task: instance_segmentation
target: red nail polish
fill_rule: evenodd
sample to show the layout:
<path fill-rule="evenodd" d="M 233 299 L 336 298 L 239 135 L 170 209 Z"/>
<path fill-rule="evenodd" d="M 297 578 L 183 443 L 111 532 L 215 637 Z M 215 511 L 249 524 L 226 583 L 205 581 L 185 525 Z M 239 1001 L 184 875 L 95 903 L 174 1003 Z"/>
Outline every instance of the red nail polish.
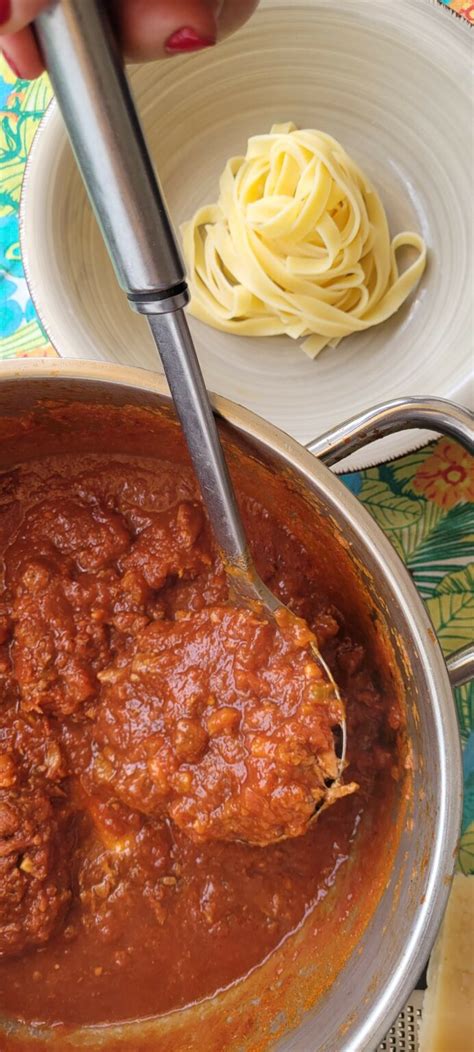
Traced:
<path fill-rule="evenodd" d="M 213 46 L 216 42 L 215 37 L 205 36 L 200 36 L 192 27 L 182 27 L 173 33 L 168 39 L 165 44 L 165 50 L 170 54 L 196 51 L 208 47 Z"/>
<path fill-rule="evenodd" d="M 14 62 L 4 50 L 0 53 L 2 53 L 4 58 L 11 70 L 18 79 L 23 79 L 21 73 L 18 68 Z"/>
<path fill-rule="evenodd" d="M 0 26 L 7 22 L 10 17 L 11 11 L 11 4 L 10 0 L 0 0 Z"/>

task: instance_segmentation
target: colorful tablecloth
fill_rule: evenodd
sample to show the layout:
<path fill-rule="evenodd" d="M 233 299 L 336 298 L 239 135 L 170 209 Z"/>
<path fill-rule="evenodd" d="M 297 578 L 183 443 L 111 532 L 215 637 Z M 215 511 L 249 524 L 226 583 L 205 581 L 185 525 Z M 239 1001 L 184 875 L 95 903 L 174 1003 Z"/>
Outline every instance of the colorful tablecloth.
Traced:
<path fill-rule="evenodd" d="M 374 516 L 401 556 L 426 604 L 444 651 L 447 655 L 471 639 L 474 620 L 474 461 L 456 442 L 441 439 L 421 450 L 387 464 L 344 476 L 344 481 Z M 51 90 L 46 76 L 32 83 L 17 80 L 0 58 L 0 361 L 12 358 L 50 355 L 54 354 L 37 316 L 24 279 L 19 242 L 18 211 L 21 185 L 25 163 L 34 134 L 51 96 Z M 474 688 L 473 684 L 458 689 L 456 697 L 464 754 L 465 795 L 459 865 L 464 872 L 474 872 Z M 444 4 L 474 24 L 474 3 L 469 0 L 439 0 Z"/>

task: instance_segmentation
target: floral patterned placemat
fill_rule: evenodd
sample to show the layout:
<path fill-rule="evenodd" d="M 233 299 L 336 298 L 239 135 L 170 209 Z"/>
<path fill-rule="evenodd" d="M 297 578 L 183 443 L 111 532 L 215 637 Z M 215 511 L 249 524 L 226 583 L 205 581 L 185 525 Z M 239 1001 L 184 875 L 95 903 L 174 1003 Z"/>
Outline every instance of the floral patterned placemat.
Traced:
<path fill-rule="evenodd" d="M 376 519 L 401 557 L 426 605 L 444 653 L 448 654 L 472 641 L 474 624 L 474 458 L 457 443 L 446 437 L 419 450 L 386 464 L 344 476 L 344 481 Z M 474 682 L 455 691 L 463 749 L 464 771 L 464 807 L 458 865 L 466 873 L 474 873 Z"/>
<path fill-rule="evenodd" d="M 457 14 L 465 18 L 469 22 L 474 24 L 474 4 L 473 0 L 440 0 L 438 1 L 447 7 Z"/>
<path fill-rule="evenodd" d="M 387 464 L 344 476 L 344 481 L 374 516 L 401 556 L 426 604 L 444 652 L 448 654 L 471 639 L 474 620 L 474 460 L 454 441 L 441 439 L 421 450 Z M 0 57 L 0 362 L 10 358 L 55 355 L 35 312 L 24 277 L 19 244 L 18 211 L 22 178 L 31 142 L 51 96 L 49 81 L 46 76 L 32 83 L 16 79 Z M 465 794 L 459 866 L 465 873 L 474 872 L 474 688 L 473 684 L 457 690 L 456 697 L 464 755 Z M 445 5 L 474 24 L 474 3 L 469 0 L 439 0 Z"/>

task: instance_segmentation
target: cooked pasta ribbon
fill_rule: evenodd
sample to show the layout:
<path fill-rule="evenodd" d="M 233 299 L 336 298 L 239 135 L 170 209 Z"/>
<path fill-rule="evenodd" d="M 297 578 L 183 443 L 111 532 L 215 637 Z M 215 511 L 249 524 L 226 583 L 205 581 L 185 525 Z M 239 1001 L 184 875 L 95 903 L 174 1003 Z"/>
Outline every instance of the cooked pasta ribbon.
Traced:
<path fill-rule="evenodd" d="M 297 129 L 293 123 L 274 125 L 270 133 L 249 138 L 246 156 L 229 159 L 221 178 L 218 204 L 204 206 L 181 228 L 192 296 L 190 310 L 195 317 L 221 331 L 249 336 L 285 335 L 303 340 L 303 350 L 313 359 L 327 345 L 335 347 L 343 337 L 381 323 L 395 313 L 417 284 L 426 266 L 426 246 L 420 234 L 404 231 L 391 239 L 382 202 L 367 178 L 335 139 L 320 131 Z M 397 265 L 397 250 L 406 247 L 416 249 L 417 257 L 401 274 Z"/>

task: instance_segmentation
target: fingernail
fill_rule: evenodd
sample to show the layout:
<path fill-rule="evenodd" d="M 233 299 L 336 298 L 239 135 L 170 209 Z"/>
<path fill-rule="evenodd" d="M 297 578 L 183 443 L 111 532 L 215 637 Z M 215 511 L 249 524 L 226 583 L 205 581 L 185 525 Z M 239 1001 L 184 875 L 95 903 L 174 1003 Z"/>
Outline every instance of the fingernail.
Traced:
<path fill-rule="evenodd" d="M 10 17 L 11 11 L 11 4 L 10 0 L 0 0 L 0 26 L 7 22 Z"/>
<path fill-rule="evenodd" d="M 216 41 L 214 37 L 208 36 L 200 36 L 192 27 L 182 27 L 173 33 L 168 39 L 165 44 L 165 49 L 168 53 L 191 52 L 215 45 Z"/>
<path fill-rule="evenodd" d="M 21 74 L 18 68 L 14 62 L 4 50 L 0 53 L 2 53 L 4 58 L 11 70 L 18 79 L 23 79 Z"/>

